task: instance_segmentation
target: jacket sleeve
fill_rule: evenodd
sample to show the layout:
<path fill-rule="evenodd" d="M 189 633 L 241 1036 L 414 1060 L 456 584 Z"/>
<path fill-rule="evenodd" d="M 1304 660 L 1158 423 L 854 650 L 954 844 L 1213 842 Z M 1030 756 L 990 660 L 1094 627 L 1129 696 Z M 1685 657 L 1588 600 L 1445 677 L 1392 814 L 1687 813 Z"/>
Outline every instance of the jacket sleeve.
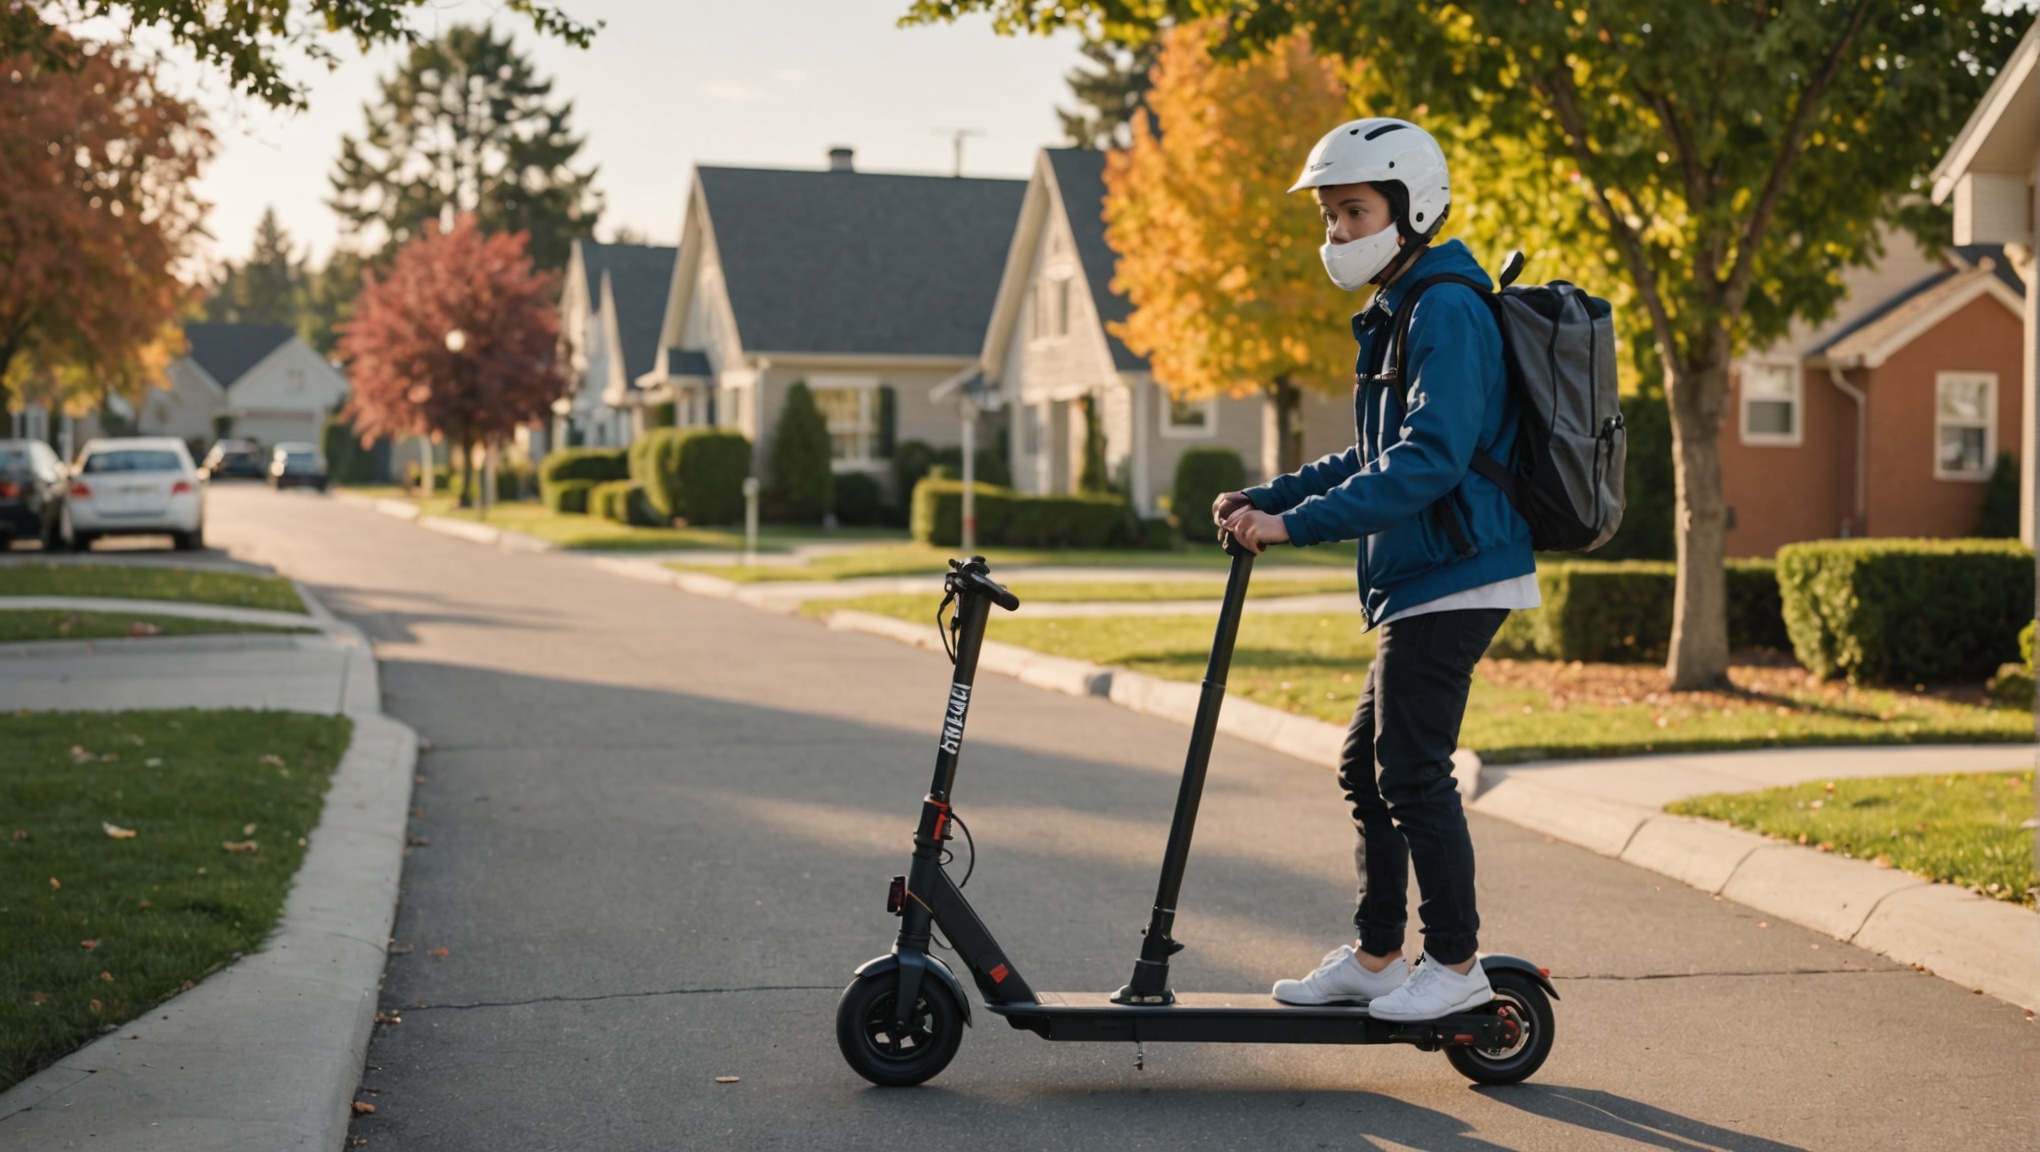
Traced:
<path fill-rule="evenodd" d="M 1243 490 L 1255 510 L 1276 515 L 1291 509 L 1307 498 L 1320 495 L 1344 482 L 1359 470 L 1357 445 L 1340 453 L 1330 454 L 1303 466 L 1296 472 L 1279 476 L 1265 484 Z"/>
<path fill-rule="evenodd" d="M 1405 367 L 1405 414 L 1395 439 L 1379 455 L 1332 486 L 1292 502 L 1283 516 L 1292 543 L 1300 546 L 1368 537 L 1419 513 L 1456 487 L 1467 473 L 1483 427 L 1491 381 L 1499 377 L 1501 343 L 1488 308 L 1465 287 L 1442 286 L 1423 294 L 1412 317 Z"/>

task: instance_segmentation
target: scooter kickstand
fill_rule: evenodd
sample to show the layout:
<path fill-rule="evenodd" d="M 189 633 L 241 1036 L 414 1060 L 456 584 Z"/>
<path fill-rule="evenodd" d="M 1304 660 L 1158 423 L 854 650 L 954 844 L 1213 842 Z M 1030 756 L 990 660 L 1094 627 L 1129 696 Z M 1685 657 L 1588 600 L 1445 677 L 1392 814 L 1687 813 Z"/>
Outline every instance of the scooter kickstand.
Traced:
<path fill-rule="evenodd" d="M 1134 1060 L 1134 1066 L 1137 1071 L 1144 1071 L 1145 1066 L 1144 1055 L 1144 1044 L 1140 1041 L 1136 1039 L 1136 1052 Z"/>

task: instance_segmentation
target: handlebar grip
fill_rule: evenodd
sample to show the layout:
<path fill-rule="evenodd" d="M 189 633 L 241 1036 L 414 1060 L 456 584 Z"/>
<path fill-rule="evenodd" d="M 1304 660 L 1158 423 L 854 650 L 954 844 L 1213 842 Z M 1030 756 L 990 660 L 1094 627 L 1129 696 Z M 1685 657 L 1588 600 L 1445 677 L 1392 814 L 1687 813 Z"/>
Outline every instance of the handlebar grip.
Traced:
<path fill-rule="evenodd" d="M 1220 536 L 1220 542 L 1223 549 L 1228 555 L 1237 558 L 1248 558 L 1254 555 L 1230 533 L 1221 531 Z"/>
<path fill-rule="evenodd" d="M 1019 598 L 1003 586 L 988 579 L 983 579 L 981 583 L 990 599 L 998 606 L 1009 612 L 1017 610 L 1020 606 Z"/>

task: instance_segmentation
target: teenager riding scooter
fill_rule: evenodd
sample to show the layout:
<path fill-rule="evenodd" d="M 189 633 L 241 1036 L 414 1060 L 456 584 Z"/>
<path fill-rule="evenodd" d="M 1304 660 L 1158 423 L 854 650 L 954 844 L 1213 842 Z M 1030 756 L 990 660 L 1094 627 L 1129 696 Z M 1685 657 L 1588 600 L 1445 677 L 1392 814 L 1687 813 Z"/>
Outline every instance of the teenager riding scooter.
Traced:
<path fill-rule="evenodd" d="M 1474 852 L 1451 766 L 1475 665 L 1510 611 L 1540 605 L 1529 527 L 1503 490 L 1474 467 L 1475 453 L 1506 462 L 1515 450 L 1517 415 L 1504 367 L 1502 338 L 1491 305 L 1468 286 L 1438 282 L 1412 306 L 1404 349 L 1389 348 L 1409 288 L 1428 277 L 1457 274 L 1492 289 L 1492 282 L 1460 241 L 1434 242 L 1451 206 L 1448 165 L 1436 141 L 1416 124 L 1371 117 L 1341 125 L 1316 144 L 1293 191 L 1312 190 L 1326 226 L 1323 265 L 1340 289 L 1375 293 L 1351 324 L 1358 344 L 1355 445 L 1260 486 L 1219 496 L 1213 518 L 1255 554 L 1272 545 L 1358 540 L 1358 593 L 1378 643 L 1344 745 L 1340 778 L 1358 833 L 1358 939 L 1331 952 L 1314 972 L 1273 985 L 1276 999 L 1300 1006 L 1365 1000 L 1371 1017 L 1395 1021 L 1427 1021 L 1489 1002 L 1491 983 L 1476 958 L 1478 939 Z M 1422 895 L 1423 957 L 1413 966 L 1404 960 L 1408 874 L 1413 864 Z"/>

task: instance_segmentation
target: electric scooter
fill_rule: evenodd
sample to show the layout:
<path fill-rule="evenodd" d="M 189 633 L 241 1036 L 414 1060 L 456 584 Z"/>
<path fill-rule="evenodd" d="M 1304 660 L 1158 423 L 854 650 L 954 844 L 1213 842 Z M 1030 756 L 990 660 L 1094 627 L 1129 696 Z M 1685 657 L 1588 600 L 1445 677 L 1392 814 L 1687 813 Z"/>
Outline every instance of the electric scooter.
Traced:
<path fill-rule="evenodd" d="M 1144 1066 L 1144 1042 L 1408 1044 L 1425 1051 L 1443 1050 L 1454 1069 L 1480 1084 L 1511 1084 L 1527 1078 L 1543 1064 L 1554 1042 L 1553 988 L 1547 971 L 1512 955 L 1481 956 L 1495 998 L 1479 1008 L 1417 1023 L 1373 1019 L 1364 1001 L 1311 1007 L 1281 1004 L 1265 992 L 1230 994 L 1176 993 L 1169 985 L 1169 959 L 1185 946 L 1172 937 L 1173 924 L 1254 556 L 1227 537 L 1231 564 L 1163 860 L 1157 894 L 1130 981 L 1115 993 L 1035 991 L 943 868 L 955 828 L 963 827 L 951 800 L 979 656 L 991 606 L 1016 611 L 1019 599 L 992 578 L 983 557 L 951 561 L 937 618 L 955 605 L 946 633 L 955 669 L 940 737 L 933 781 L 924 799 L 909 872 L 892 878 L 886 908 L 902 920 L 893 950 L 860 966 L 838 1002 L 837 1033 L 841 1051 L 853 1070 L 877 1085 L 906 1086 L 926 1082 L 949 1065 L 971 1020 L 969 1001 L 954 971 L 930 950 L 931 933 L 939 927 L 993 1014 L 1049 1040 L 1134 1042 L 1137 1068 Z"/>

